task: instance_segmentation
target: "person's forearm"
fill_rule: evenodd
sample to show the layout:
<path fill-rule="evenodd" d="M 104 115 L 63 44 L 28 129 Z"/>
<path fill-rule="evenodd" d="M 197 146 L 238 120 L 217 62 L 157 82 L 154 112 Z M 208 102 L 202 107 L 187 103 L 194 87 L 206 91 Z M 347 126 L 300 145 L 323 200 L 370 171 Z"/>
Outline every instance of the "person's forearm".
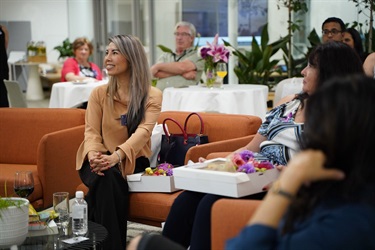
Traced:
<path fill-rule="evenodd" d="M 266 225 L 270 227 L 277 228 L 281 219 L 284 215 L 293 198 L 296 194 L 301 184 L 298 178 L 285 178 L 285 175 L 273 184 L 278 187 L 271 187 L 263 201 L 250 220 L 248 224 L 250 225 L 255 224 L 259 224 Z M 290 195 L 290 197 L 287 196 Z"/>
<path fill-rule="evenodd" d="M 188 72 L 195 70 L 195 64 L 188 60 L 185 61 L 177 62 L 163 63 L 159 63 L 153 66 L 156 70 L 158 74 L 159 71 L 164 72 L 173 75 L 181 75 Z"/>
<path fill-rule="evenodd" d="M 160 71 L 158 72 L 153 76 L 159 79 L 161 79 L 174 76 L 176 75 L 172 74 L 162 71 Z"/>
<path fill-rule="evenodd" d="M 93 81 L 97 79 L 83 76 L 76 75 L 73 73 L 67 73 L 65 76 L 66 81 L 78 81 L 87 80 L 87 81 L 91 80 Z"/>

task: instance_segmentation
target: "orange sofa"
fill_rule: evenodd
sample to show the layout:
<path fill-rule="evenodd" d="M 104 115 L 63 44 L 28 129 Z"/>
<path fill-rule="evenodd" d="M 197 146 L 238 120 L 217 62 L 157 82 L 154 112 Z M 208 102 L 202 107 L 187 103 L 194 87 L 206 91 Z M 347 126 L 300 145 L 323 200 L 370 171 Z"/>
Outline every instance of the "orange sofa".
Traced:
<path fill-rule="evenodd" d="M 38 210 L 52 206 L 52 193 L 59 191 L 68 191 L 73 198 L 76 187 L 81 182 L 75 168 L 75 162 L 76 152 L 83 139 L 84 119 L 85 111 L 78 109 L 60 109 L 38 108 L 0 108 L 0 196 L 5 196 L 5 184 L 6 182 L 8 196 L 16 196 L 13 189 L 14 173 L 18 171 L 32 170 L 34 179 L 34 191 L 28 198 L 33 205 Z"/>
<path fill-rule="evenodd" d="M 204 121 L 204 134 L 208 135 L 209 143 L 190 148 L 185 158 L 185 163 L 189 160 L 197 162 L 199 157 L 206 157 L 210 152 L 223 151 L 233 151 L 247 144 L 253 137 L 256 133 L 261 123 L 260 117 L 245 115 L 238 115 L 211 113 L 199 113 Z M 170 210 L 171 206 L 175 198 L 183 191 L 179 191 L 174 193 L 143 193 L 139 192 L 130 194 L 130 220 L 136 222 L 160 227 L 161 223 L 165 221 Z M 161 124 L 165 118 L 173 118 L 183 125 L 186 118 L 191 112 L 167 111 L 161 113 L 157 123 Z M 188 128 L 188 133 L 197 133 L 200 128 L 199 118 L 193 116 L 189 119 Z M 174 123 L 168 122 L 168 128 L 171 134 L 181 132 Z M 77 190 L 82 190 L 87 193 L 88 189 L 83 183 L 77 187 Z"/>
<path fill-rule="evenodd" d="M 221 199 L 213 204 L 211 215 L 211 249 L 220 250 L 225 249 L 225 244 L 227 240 L 236 236 L 245 227 L 252 215 L 260 204 L 262 202 L 259 200 L 245 200 L 225 199 Z"/>

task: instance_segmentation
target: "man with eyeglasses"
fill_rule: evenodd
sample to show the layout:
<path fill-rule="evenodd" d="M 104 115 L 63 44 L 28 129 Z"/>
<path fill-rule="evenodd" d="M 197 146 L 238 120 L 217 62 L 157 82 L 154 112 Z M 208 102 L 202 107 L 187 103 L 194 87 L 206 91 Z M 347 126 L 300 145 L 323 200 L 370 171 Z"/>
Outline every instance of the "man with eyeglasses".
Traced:
<path fill-rule="evenodd" d="M 339 18 L 335 17 L 329 17 L 323 22 L 322 27 L 322 42 L 324 43 L 333 41 L 337 41 L 342 42 L 343 38 L 343 32 L 346 30 L 345 25 L 343 21 Z"/>
<path fill-rule="evenodd" d="M 204 61 L 199 58 L 195 47 L 194 46 L 194 40 L 196 36 L 196 30 L 194 25 L 188 22 L 183 21 L 176 24 L 174 33 L 176 45 L 176 50 L 172 53 L 166 52 L 162 54 L 158 60 L 158 62 L 151 67 L 151 72 L 154 78 L 158 78 L 156 87 L 163 90 L 167 87 L 179 87 L 191 85 L 196 85 L 200 80 L 204 67 Z"/>

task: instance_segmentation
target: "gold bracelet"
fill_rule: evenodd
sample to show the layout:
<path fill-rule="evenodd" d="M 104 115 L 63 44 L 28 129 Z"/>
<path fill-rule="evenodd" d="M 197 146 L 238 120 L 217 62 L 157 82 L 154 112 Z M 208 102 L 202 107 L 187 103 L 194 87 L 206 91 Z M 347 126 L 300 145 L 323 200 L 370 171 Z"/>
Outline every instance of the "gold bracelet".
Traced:
<path fill-rule="evenodd" d="M 283 196 L 284 197 L 290 200 L 292 200 L 294 199 L 294 195 L 289 192 L 285 191 L 286 190 L 281 189 L 280 185 L 280 181 L 278 179 L 277 181 L 273 183 L 270 191 L 274 194 Z"/>
<path fill-rule="evenodd" d="M 122 164 L 122 160 L 120 154 L 116 151 L 114 151 L 117 155 L 119 159 L 119 162 L 118 163 L 120 167 Z"/>

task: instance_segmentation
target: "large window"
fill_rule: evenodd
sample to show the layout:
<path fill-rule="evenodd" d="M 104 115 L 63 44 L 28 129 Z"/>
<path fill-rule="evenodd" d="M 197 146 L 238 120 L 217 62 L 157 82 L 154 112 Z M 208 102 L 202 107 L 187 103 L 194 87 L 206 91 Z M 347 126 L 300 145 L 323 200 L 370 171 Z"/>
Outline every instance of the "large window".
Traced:
<path fill-rule="evenodd" d="M 211 42 L 216 33 L 219 33 L 220 37 L 227 41 L 228 33 L 228 0 L 182 0 L 182 20 L 192 22 L 196 27 L 197 31 L 201 36 L 199 45 L 205 45 L 207 40 Z M 253 36 L 260 36 L 263 26 L 267 23 L 268 13 L 268 0 L 238 0 L 238 44 L 244 46 L 250 45 Z"/>

